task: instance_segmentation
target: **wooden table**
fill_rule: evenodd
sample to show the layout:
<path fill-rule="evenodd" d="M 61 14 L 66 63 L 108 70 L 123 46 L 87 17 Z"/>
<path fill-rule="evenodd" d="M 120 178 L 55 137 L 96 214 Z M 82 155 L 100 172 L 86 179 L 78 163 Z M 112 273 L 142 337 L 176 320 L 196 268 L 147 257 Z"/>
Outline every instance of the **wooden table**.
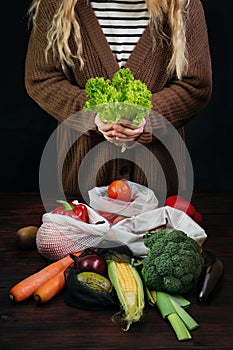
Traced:
<path fill-rule="evenodd" d="M 16 304 L 10 300 L 8 294 L 10 287 L 20 280 L 46 266 L 49 262 L 36 251 L 25 251 L 17 248 L 15 240 L 15 232 L 21 227 L 29 225 L 40 225 L 41 219 L 44 210 L 39 193 L 2 193 L 0 197 L 0 254 L 0 346 L 0 350 L 53 349 L 128 349 L 167 349 L 233 349 L 233 328 L 232 324 L 233 298 L 233 251 L 232 247 L 233 237 L 233 194 L 202 193 L 194 195 L 193 202 L 203 214 L 204 222 L 203 226 L 208 236 L 204 246 L 212 251 L 223 261 L 225 270 L 224 278 L 219 289 L 209 303 L 204 305 L 199 303 L 195 294 L 190 296 L 192 304 L 189 308 L 189 313 L 199 322 L 200 327 L 192 333 L 193 337 L 190 341 L 179 342 L 169 324 L 162 319 L 156 308 L 146 308 L 143 321 L 138 324 L 134 324 L 128 332 L 124 332 L 115 324 L 111 320 L 112 311 L 88 311 L 75 309 L 65 304 L 63 300 L 63 291 L 46 304 L 36 305 L 32 298 Z"/>

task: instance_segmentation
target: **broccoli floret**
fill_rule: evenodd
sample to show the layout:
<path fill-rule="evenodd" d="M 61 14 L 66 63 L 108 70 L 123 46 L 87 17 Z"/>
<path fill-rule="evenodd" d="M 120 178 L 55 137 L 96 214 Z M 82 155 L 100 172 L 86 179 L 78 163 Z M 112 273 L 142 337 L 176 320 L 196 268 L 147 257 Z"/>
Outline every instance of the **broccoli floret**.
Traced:
<path fill-rule="evenodd" d="M 200 247 L 196 241 L 189 237 L 182 231 L 175 229 L 169 232 L 165 230 L 158 231 L 145 238 L 145 244 L 149 249 L 148 255 L 144 258 L 142 266 L 142 274 L 146 286 L 151 290 L 163 291 L 182 294 L 186 293 L 192 289 L 201 273 L 204 265 L 204 261 Z"/>
<path fill-rule="evenodd" d="M 151 249 L 155 241 L 156 241 L 160 238 L 164 236 L 168 232 L 165 230 L 160 230 L 153 232 L 154 231 L 150 232 L 147 232 L 145 237 L 144 242 L 145 246 L 149 248 L 150 249 Z"/>
<path fill-rule="evenodd" d="M 161 290 L 163 285 L 163 280 L 161 276 L 157 273 L 155 265 L 151 264 L 150 264 L 148 260 L 147 260 L 143 262 L 145 262 L 145 264 L 143 264 L 143 276 L 145 281 L 148 280 L 148 282 L 151 278 L 151 276 L 154 276 L 153 280 L 153 284 L 151 290 Z M 153 288 L 153 286 L 159 286 L 159 288 Z"/>

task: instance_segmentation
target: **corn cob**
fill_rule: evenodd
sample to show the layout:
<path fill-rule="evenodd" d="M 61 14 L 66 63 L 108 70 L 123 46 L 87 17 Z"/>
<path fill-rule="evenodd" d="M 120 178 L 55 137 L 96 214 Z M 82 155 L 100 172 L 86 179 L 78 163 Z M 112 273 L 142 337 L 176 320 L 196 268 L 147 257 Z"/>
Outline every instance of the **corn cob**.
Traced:
<path fill-rule="evenodd" d="M 143 284 L 140 276 L 138 272 L 135 267 L 128 263 L 124 262 L 118 262 L 111 259 L 108 263 L 108 275 L 111 282 L 114 287 L 119 301 L 121 306 L 121 311 L 112 316 L 112 320 L 121 324 L 123 330 L 127 331 L 132 323 L 140 320 L 143 314 L 143 310 L 145 305 L 144 296 Z"/>

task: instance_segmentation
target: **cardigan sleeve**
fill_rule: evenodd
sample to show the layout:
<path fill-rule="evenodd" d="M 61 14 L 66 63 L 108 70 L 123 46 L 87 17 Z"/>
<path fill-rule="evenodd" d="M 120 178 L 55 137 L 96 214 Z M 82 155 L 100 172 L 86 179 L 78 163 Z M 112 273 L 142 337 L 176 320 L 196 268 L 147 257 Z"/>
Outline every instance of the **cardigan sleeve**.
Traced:
<path fill-rule="evenodd" d="M 95 128 L 94 117 L 86 118 L 85 113 L 77 113 L 77 112 L 82 110 L 86 100 L 86 95 L 85 90 L 79 87 L 77 83 L 73 84 L 71 79 L 67 76 L 55 60 L 51 51 L 49 51 L 47 61 L 45 57 L 45 49 L 47 45 L 47 40 L 46 35 L 48 28 L 48 23 L 51 23 L 53 15 L 56 9 L 56 5 L 57 1 L 53 0 L 46 0 L 41 2 L 37 19 L 37 24 L 30 35 L 25 64 L 25 86 L 28 94 L 37 104 L 49 114 L 58 120 L 60 123 L 76 113 L 77 118 L 78 118 L 76 128 L 81 132 Z"/>

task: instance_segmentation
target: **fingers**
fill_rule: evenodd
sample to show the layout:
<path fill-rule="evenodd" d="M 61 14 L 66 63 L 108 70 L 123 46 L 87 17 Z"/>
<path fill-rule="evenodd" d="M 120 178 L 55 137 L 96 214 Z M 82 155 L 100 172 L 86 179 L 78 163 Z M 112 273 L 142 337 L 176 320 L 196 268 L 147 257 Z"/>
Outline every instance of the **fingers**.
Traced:
<path fill-rule="evenodd" d="M 120 142 L 133 141 L 143 132 L 143 128 L 132 129 L 126 128 L 117 124 L 113 124 L 111 129 L 103 128 L 101 128 L 101 131 L 106 139 L 111 142 L 122 141 Z"/>
<path fill-rule="evenodd" d="M 115 135 L 116 138 L 123 139 L 133 140 L 139 136 L 143 131 L 143 127 L 142 126 L 135 129 L 128 128 L 123 126 L 123 125 L 118 124 L 114 124 L 113 127 L 113 132 L 115 131 L 114 135 Z"/>
<path fill-rule="evenodd" d="M 134 124 L 133 125 L 131 121 L 125 119 L 121 119 L 119 122 L 122 126 L 128 128 L 133 129 L 137 129 L 145 126 L 146 122 L 146 119 L 144 118 L 143 117 L 141 125 L 138 126 Z"/>
<path fill-rule="evenodd" d="M 102 122 L 101 122 L 98 127 L 98 129 L 109 142 L 115 142 L 116 140 L 116 133 L 114 129 L 113 128 L 113 124 L 109 124 Z"/>
<path fill-rule="evenodd" d="M 113 134 L 112 136 L 113 124 L 108 124 L 107 121 L 101 121 L 99 117 L 99 114 L 97 114 L 95 118 L 95 123 L 98 129 L 109 142 L 113 142 L 115 141 L 115 137 Z"/>
<path fill-rule="evenodd" d="M 96 123 L 98 129 L 109 142 L 114 142 L 112 143 L 121 142 L 133 141 L 138 138 L 143 131 L 144 121 L 141 126 L 136 127 L 126 121 L 122 121 L 121 125 L 117 123 L 108 124 L 107 121 L 102 121 L 99 119 L 99 115 L 97 114 L 95 118 L 95 125 Z"/>

